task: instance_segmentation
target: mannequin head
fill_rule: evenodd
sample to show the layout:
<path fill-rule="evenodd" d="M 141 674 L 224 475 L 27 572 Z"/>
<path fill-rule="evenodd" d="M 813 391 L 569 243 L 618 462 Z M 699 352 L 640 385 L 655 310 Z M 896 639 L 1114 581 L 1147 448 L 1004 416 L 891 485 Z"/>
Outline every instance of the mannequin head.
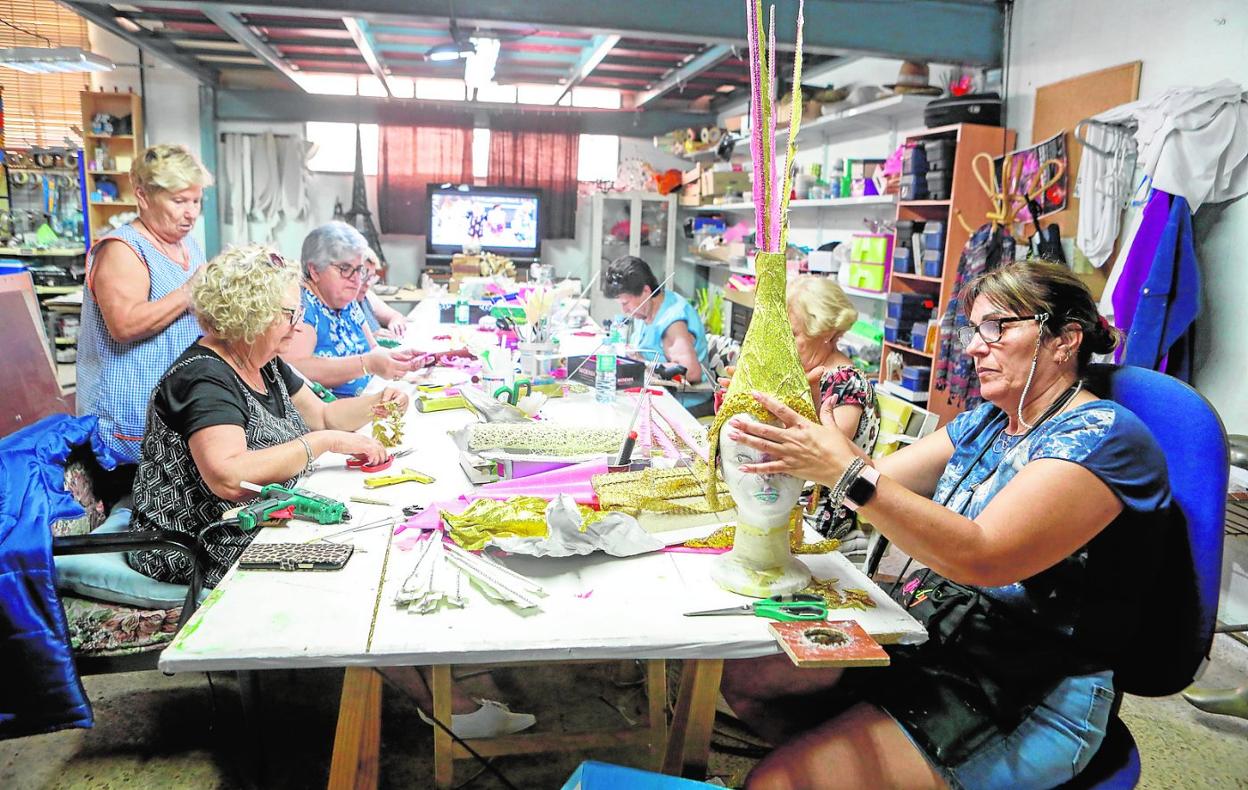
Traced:
<path fill-rule="evenodd" d="M 802 481 L 785 474 L 754 474 L 741 472 L 740 465 L 758 463 L 768 460 L 766 453 L 747 446 L 730 438 L 731 426 L 726 422 L 720 429 L 719 443 L 721 472 L 738 510 L 741 521 L 755 527 L 787 526 L 802 489 Z M 755 415 L 745 413 L 738 416 L 740 420 L 757 421 Z"/>

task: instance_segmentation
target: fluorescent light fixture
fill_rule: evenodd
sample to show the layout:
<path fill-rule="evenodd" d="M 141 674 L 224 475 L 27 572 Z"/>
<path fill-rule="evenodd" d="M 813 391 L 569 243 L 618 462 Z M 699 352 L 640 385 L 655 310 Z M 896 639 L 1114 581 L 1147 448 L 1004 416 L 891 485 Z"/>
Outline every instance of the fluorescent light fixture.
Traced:
<path fill-rule="evenodd" d="M 465 58 L 475 50 L 470 41 L 453 41 L 436 45 L 427 52 L 427 58 L 432 61 L 441 62 L 447 62 Z"/>
<path fill-rule="evenodd" d="M 108 59 L 77 47 L 10 47 L 0 49 L 0 66 L 31 74 L 90 72 L 104 72 L 114 70 L 115 64 Z"/>
<path fill-rule="evenodd" d="M 465 69 L 464 82 L 471 91 L 492 84 L 494 79 L 495 70 L 500 51 L 501 43 L 498 39 L 486 38 L 471 38 L 470 42 L 474 50 L 465 57 Z"/>

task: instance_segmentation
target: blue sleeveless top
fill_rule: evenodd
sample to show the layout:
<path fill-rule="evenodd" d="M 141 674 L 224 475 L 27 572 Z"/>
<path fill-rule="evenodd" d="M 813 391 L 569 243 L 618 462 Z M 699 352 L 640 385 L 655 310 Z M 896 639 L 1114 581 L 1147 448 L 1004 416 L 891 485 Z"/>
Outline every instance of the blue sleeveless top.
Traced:
<path fill-rule="evenodd" d="M 366 354 L 371 351 L 365 331 L 366 319 L 359 302 L 353 301 L 341 310 L 334 310 L 326 305 L 308 289 L 304 287 L 302 294 L 304 309 L 303 321 L 312 327 L 316 334 L 315 357 L 338 358 Z M 350 397 L 358 395 L 367 385 L 371 377 L 363 375 L 332 388 L 332 392 L 339 397 Z"/>
<path fill-rule="evenodd" d="M 366 297 L 356 302 L 360 307 L 368 327 L 374 334 L 380 330 L 381 326 L 373 308 Z"/>
<path fill-rule="evenodd" d="M 168 295 L 184 285 L 205 262 L 204 253 L 190 235 L 183 239 L 190 261 L 186 268 L 169 258 L 131 224 L 126 224 L 96 241 L 88 255 L 77 359 L 77 414 L 98 416 L 97 432 L 101 441 L 115 453 L 119 463 L 137 463 L 140 456 L 140 444 L 145 430 L 147 405 L 156 384 L 166 370 L 202 333 L 197 319 L 189 310 L 156 335 L 129 343 L 118 343 L 109 333 L 91 287 L 95 255 L 104 243 L 115 239 L 131 248 L 147 268 L 150 282 L 148 300 L 155 301 Z"/>
<path fill-rule="evenodd" d="M 703 323 L 697 312 L 683 296 L 671 290 L 663 290 L 664 300 L 659 312 L 650 323 L 636 321 L 629 340 L 631 346 L 653 353 L 643 355 L 646 359 L 655 358 L 661 362 L 668 362 L 663 345 L 663 335 L 674 322 L 684 321 L 695 342 L 695 348 L 700 364 L 705 365 L 708 357 L 708 349 Z"/>

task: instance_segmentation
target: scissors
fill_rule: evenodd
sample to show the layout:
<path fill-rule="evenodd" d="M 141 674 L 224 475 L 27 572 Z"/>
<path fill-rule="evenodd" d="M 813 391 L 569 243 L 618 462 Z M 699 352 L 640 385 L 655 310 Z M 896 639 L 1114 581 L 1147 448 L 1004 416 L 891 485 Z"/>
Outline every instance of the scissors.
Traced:
<path fill-rule="evenodd" d="M 799 593 L 791 595 L 777 595 L 740 606 L 685 613 L 685 616 L 707 616 L 752 615 L 785 622 L 819 620 L 827 619 L 828 605 L 820 595 Z"/>
<path fill-rule="evenodd" d="M 520 379 L 514 383 L 511 387 L 503 386 L 497 388 L 493 393 L 494 398 L 515 406 L 522 397 L 532 393 L 532 383 L 527 379 Z"/>
<path fill-rule="evenodd" d="M 349 458 L 346 462 L 346 469 L 356 469 L 365 473 L 371 473 L 383 471 L 389 468 L 392 464 L 394 459 L 408 455 L 413 452 L 413 448 L 407 448 L 391 454 L 383 461 L 375 465 L 368 464 L 366 459 L 362 458 Z"/>

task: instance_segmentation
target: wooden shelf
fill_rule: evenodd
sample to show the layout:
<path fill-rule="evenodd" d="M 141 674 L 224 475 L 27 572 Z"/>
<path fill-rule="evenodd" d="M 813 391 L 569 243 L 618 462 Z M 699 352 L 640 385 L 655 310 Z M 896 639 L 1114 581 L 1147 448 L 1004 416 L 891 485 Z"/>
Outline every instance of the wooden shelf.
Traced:
<path fill-rule="evenodd" d="M 74 293 L 80 291 L 84 286 L 80 285 L 56 286 L 34 286 L 35 293 L 48 295 L 57 294 L 65 294 Z"/>
<path fill-rule="evenodd" d="M 895 350 L 929 359 L 934 359 L 934 354 L 918 350 L 910 346 L 884 341 L 883 345 L 886 350 Z"/>
<path fill-rule="evenodd" d="M 87 173 L 91 175 L 129 175 L 129 171 L 113 170 L 88 170 Z"/>
<path fill-rule="evenodd" d="M 891 272 L 893 277 L 902 279 L 941 284 L 944 280 L 939 277 L 931 277 L 923 275 L 895 272 Z"/>
<path fill-rule="evenodd" d="M 84 134 L 84 138 L 102 140 L 134 140 L 135 138 L 134 134 L 118 135 L 108 135 L 88 134 Z"/>
<path fill-rule="evenodd" d="M 133 200 L 123 200 L 95 201 L 89 201 L 91 206 L 112 206 L 133 207 L 137 207 L 137 202 Z"/>

